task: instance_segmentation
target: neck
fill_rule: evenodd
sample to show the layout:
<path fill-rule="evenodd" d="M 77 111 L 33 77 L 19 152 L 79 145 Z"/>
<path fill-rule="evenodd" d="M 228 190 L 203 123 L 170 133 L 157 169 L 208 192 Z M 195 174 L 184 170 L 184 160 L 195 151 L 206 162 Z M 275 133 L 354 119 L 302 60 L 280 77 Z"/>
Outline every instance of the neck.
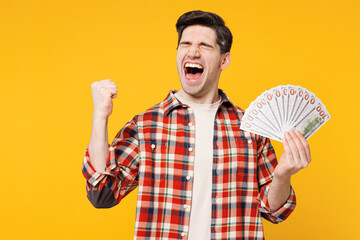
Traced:
<path fill-rule="evenodd" d="M 207 94 L 203 96 L 193 95 L 187 93 L 182 89 L 181 88 L 178 92 L 179 96 L 184 99 L 188 101 L 200 104 L 211 104 L 217 102 L 220 98 L 219 94 L 218 93 L 218 89 L 216 89 L 216 91 L 208 93 Z"/>

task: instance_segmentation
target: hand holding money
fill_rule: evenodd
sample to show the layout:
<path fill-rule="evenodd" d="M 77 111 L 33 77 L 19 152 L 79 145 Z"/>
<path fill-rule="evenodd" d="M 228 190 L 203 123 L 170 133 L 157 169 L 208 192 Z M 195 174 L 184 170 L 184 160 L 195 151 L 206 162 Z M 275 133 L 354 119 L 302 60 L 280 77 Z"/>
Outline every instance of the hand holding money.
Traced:
<path fill-rule="evenodd" d="M 296 173 L 302 169 L 306 168 L 311 161 L 311 157 L 309 145 L 301 133 L 297 129 L 296 131 L 290 130 L 289 132 L 285 132 L 283 142 L 284 152 L 280 158 L 279 163 L 275 170 L 274 175 L 278 178 L 285 179 L 289 179 L 292 175 Z"/>

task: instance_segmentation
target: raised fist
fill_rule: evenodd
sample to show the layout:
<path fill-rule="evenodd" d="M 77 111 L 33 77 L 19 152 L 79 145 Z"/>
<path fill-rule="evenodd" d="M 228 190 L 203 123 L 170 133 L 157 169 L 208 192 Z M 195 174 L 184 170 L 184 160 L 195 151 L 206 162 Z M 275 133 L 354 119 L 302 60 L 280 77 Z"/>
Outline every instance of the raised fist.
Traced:
<path fill-rule="evenodd" d="M 93 102 L 94 106 L 94 116 L 104 118 L 106 118 L 110 116 L 112 112 L 113 106 L 112 99 L 116 97 L 117 95 L 117 85 L 109 79 L 95 82 L 94 81 L 91 85 Z"/>

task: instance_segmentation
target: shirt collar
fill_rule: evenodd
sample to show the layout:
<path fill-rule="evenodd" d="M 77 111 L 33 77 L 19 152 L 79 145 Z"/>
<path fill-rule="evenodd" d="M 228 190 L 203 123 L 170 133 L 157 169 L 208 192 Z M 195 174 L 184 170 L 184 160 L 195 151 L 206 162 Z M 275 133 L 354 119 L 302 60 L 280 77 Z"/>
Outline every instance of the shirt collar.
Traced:
<path fill-rule="evenodd" d="M 162 103 L 164 111 L 164 116 L 167 117 L 170 112 L 174 109 L 178 108 L 179 107 L 187 107 L 187 105 L 182 103 L 176 98 L 175 93 L 178 91 L 176 90 L 171 90 L 167 96 Z M 218 89 L 221 99 L 220 106 L 226 103 L 231 104 L 233 108 L 234 106 L 231 102 L 228 97 L 223 90 L 219 89 Z"/>

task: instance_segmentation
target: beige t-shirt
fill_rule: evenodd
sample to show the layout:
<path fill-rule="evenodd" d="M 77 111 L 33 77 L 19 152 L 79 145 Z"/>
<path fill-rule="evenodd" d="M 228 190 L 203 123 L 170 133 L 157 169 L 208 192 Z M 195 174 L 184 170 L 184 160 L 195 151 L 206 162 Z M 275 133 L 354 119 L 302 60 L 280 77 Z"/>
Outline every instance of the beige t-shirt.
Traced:
<path fill-rule="evenodd" d="M 211 212 L 212 200 L 211 196 L 212 192 L 212 175 L 213 153 L 213 139 L 215 115 L 221 100 L 211 104 L 201 104 L 190 102 L 181 98 L 178 94 L 175 94 L 178 100 L 183 103 L 188 105 L 194 113 L 195 121 L 195 155 L 193 181 L 192 202 L 190 213 L 190 223 L 188 240 L 197 240 L 210 239 L 211 235 Z"/>

